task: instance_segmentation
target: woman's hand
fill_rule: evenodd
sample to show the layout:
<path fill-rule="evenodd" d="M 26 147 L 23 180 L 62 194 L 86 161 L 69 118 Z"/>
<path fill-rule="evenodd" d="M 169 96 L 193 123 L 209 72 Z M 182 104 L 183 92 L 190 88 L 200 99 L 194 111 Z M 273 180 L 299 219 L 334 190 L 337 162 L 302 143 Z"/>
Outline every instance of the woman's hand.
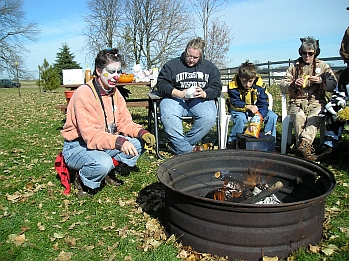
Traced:
<path fill-rule="evenodd" d="M 207 96 L 206 92 L 200 87 L 196 87 L 195 89 L 194 98 L 206 98 Z"/>
<path fill-rule="evenodd" d="M 127 155 L 134 156 L 138 156 L 138 152 L 134 145 L 129 141 L 125 141 L 122 146 L 120 150 L 121 151 Z"/>

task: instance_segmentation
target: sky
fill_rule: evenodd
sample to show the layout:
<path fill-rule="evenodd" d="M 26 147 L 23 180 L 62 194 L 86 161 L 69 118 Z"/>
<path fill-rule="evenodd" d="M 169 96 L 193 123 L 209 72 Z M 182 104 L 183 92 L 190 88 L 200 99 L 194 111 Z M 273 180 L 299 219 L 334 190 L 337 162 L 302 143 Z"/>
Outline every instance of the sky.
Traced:
<path fill-rule="evenodd" d="M 225 21 L 231 28 L 232 40 L 229 52 L 230 63 L 228 67 L 237 66 L 246 61 L 263 63 L 269 61 L 278 61 L 298 58 L 298 51 L 301 37 L 312 36 L 320 41 L 321 52 L 319 57 L 339 57 L 338 51 L 344 32 L 349 25 L 349 13 L 346 9 L 349 4 L 348 0 L 228 0 L 228 4 L 224 9 L 214 15 Z M 87 0 L 61 0 L 57 1 L 51 0 L 22 0 L 28 21 L 36 22 L 38 27 L 41 31 L 36 42 L 30 42 L 25 45 L 28 50 L 25 66 L 34 76 L 38 74 L 38 65 L 42 65 L 45 58 L 51 64 L 55 63 L 56 56 L 63 44 L 67 43 L 77 62 L 84 68 L 88 65 L 92 67 L 91 61 L 88 61 L 83 50 L 85 38 L 81 34 L 85 24 L 83 17 L 87 11 Z"/>

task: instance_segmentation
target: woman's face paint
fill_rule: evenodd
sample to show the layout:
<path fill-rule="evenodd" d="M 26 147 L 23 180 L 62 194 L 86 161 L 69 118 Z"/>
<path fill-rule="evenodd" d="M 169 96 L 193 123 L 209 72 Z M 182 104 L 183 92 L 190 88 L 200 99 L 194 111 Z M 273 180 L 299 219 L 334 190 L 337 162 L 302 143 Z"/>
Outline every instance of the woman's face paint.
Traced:
<path fill-rule="evenodd" d="M 100 75 L 100 79 L 104 88 L 107 89 L 115 87 L 115 85 L 118 81 L 119 77 L 122 72 L 121 71 L 121 63 L 119 62 L 112 62 L 114 63 L 110 63 L 107 67 L 103 69 Z"/>

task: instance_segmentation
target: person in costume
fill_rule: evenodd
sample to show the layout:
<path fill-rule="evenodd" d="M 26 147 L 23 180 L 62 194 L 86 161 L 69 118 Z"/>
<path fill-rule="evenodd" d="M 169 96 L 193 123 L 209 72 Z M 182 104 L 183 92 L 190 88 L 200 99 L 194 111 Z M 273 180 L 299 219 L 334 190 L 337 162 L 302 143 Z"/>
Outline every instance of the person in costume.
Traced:
<path fill-rule="evenodd" d="M 61 132 L 64 139 L 63 149 L 62 154 L 69 169 L 76 170 L 78 174 L 75 178 L 74 184 L 78 192 L 78 196 L 91 195 L 95 193 L 100 188 L 104 181 L 111 184 L 116 185 L 120 184 L 119 180 L 115 178 L 115 167 L 119 165 L 132 167 L 136 165 L 137 160 L 142 152 L 144 142 L 149 146 L 155 145 L 155 137 L 140 125 L 133 122 L 131 115 L 128 109 L 124 98 L 116 87 L 124 61 L 118 50 L 114 48 L 100 51 L 95 58 L 95 64 L 94 77 L 90 81 L 76 89 L 67 107 L 66 121 Z"/>
<path fill-rule="evenodd" d="M 304 38 L 300 38 L 301 44 L 298 51 L 300 56 L 294 63 L 290 65 L 286 72 L 285 76 L 280 83 L 280 88 L 281 92 L 289 95 L 289 113 L 293 123 L 295 132 L 297 149 L 304 158 L 311 161 L 315 161 L 314 154 L 313 142 L 323 119 L 321 116 L 324 112 L 326 103 L 325 92 L 332 92 L 336 86 L 337 80 L 331 68 L 323 61 L 317 58 L 320 53 L 319 41 L 309 36 Z"/>

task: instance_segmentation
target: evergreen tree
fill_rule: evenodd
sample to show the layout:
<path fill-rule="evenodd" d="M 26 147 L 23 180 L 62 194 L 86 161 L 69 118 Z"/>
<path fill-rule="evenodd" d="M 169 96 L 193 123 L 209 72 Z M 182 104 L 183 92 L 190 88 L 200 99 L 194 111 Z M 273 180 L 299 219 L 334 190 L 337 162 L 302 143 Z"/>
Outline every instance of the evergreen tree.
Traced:
<path fill-rule="evenodd" d="M 70 52 L 70 48 L 68 47 L 67 43 L 64 43 L 60 49 L 60 52 L 57 53 L 55 63 L 53 67 L 57 72 L 59 75 L 60 79 L 60 83 L 63 84 L 63 74 L 62 70 L 65 69 L 82 69 L 82 68 L 75 60 L 74 61 L 75 55 Z"/>
<path fill-rule="evenodd" d="M 36 81 L 39 86 L 43 86 L 43 90 L 45 91 L 47 90 L 51 91 L 58 88 L 60 85 L 60 80 L 58 72 L 54 69 L 52 65 L 49 65 L 49 64 L 45 58 L 42 66 L 39 66 L 40 72 L 40 80 Z"/>

